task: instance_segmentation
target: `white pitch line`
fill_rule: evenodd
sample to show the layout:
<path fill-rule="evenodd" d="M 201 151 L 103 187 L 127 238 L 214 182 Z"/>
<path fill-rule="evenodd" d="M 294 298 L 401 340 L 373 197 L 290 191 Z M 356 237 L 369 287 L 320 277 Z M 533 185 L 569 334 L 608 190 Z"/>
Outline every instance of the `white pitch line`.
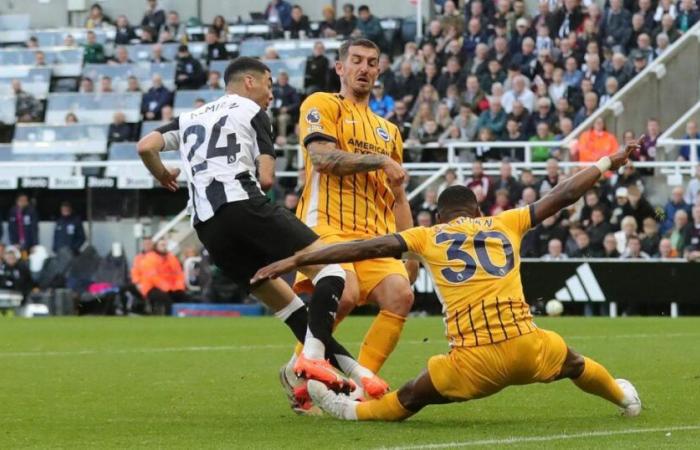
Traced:
<path fill-rule="evenodd" d="M 292 348 L 292 344 L 254 344 L 244 345 L 214 346 L 193 346 L 150 348 L 139 348 L 115 350 L 88 349 L 78 350 L 54 351 L 49 350 L 43 351 L 0 352 L 0 358 L 15 357 L 73 356 L 103 354 L 117 355 L 124 354 L 155 353 L 186 352 L 240 351 Z M 564 340 L 620 339 L 666 338 L 700 336 L 700 333 L 667 333 L 665 334 L 647 334 L 605 335 L 594 335 L 564 336 Z M 447 348 L 446 342 L 439 340 L 401 340 L 400 345 L 440 345 Z M 360 345 L 360 342 L 347 342 L 346 345 Z"/>
<path fill-rule="evenodd" d="M 536 442 L 546 442 L 558 440 L 563 440 L 621 435 L 666 432 L 700 430 L 700 425 L 684 425 L 682 426 L 631 429 L 619 430 L 594 431 L 570 434 L 562 434 L 539 436 L 522 436 L 498 439 L 490 439 L 467 441 L 404 446 L 390 447 L 382 447 L 382 449 L 389 450 L 402 450 L 435 449 L 489 445 L 503 445 L 518 444 Z"/>

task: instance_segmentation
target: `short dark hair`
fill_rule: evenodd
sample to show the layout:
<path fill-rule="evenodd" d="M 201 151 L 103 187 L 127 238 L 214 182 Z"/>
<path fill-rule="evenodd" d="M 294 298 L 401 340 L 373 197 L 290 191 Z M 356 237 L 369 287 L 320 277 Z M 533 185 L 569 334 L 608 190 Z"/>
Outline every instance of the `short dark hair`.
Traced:
<path fill-rule="evenodd" d="M 348 55 L 350 47 L 357 46 L 373 49 L 377 51 L 378 55 L 382 53 L 381 52 L 379 46 L 375 43 L 368 39 L 361 38 L 357 39 L 348 39 L 340 46 L 339 51 L 339 58 L 341 61 L 346 59 Z"/>
<path fill-rule="evenodd" d="M 238 57 L 232 61 L 227 67 L 224 73 L 224 81 L 226 85 L 234 78 L 246 72 L 256 72 L 262 74 L 266 72 L 271 72 L 270 68 L 265 64 L 259 60 L 249 57 Z"/>
<path fill-rule="evenodd" d="M 359 6 L 358 11 L 358 12 L 362 12 L 365 11 L 369 12 L 370 10 L 368 6 L 363 4 L 364 5 Z"/>
<path fill-rule="evenodd" d="M 444 212 L 462 210 L 478 210 L 478 203 L 475 195 L 472 190 L 464 186 L 458 185 L 447 187 L 440 195 L 437 204 L 438 208 L 438 212 L 441 216 L 445 216 Z"/>
<path fill-rule="evenodd" d="M 350 3 L 345 3 L 343 6 L 343 10 L 348 9 L 351 11 L 354 11 L 354 4 Z"/>

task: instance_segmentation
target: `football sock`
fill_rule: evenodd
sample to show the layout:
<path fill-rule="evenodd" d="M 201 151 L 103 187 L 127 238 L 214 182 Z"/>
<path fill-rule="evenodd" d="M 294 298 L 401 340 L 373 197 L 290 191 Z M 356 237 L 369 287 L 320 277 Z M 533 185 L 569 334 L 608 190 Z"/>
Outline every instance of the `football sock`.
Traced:
<path fill-rule="evenodd" d="M 583 373 L 577 378 L 572 380 L 575 385 L 585 392 L 599 396 L 619 406 L 622 402 L 624 397 L 624 393 L 610 374 L 602 365 L 589 358 L 585 357 L 585 364 Z"/>
<path fill-rule="evenodd" d="M 363 340 L 358 358 L 359 364 L 365 367 L 374 373 L 378 373 L 384 363 L 396 346 L 401 334 L 406 318 L 402 316 L 383 310 L 381 310 L 372 323 Z"/>
<path fill-rule="evenodd" d="M 308 326 L 304 342 L 303 354 L 310 359 L 324 359 L 326 347 L 330 345 L 333 326 L 338 305 L 345 283 L 345 271 L 338 265 L 330 265 L 323 268 L 313 280 L 315 287 L 310 302 L 308 312 Z"/>
<path fill-rule="evenodd" d="M 362 386 L 362 378 L 368 377 L 372 377 L 374 374 L 368 369 L 359 364 L 350 354 L 342 354 L 336 353 L 335 357 L 338 363 L 338 367 L 359 386 Z M 345 350 L 342 345 L 340 349 Z"/>
<path fill-rule="evenodd" d="M 397 421 L 403 420 L 414 414 L 414 413 L 406 409 L 400 402 L 398 398 L 398 391 L 394 391 L 385 395 L 381 399 L 361 402 L 356 405 L 356 410 L 357 420 L 368 420 Z"/>

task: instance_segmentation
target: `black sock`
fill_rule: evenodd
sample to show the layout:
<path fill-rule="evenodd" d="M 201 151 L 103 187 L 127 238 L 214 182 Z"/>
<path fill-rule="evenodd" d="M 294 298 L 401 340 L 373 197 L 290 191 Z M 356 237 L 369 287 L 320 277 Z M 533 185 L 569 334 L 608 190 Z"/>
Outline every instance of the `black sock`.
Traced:
<path fill-rule="evenodd" d="M 327 349 L 330 345 L 332 332 L 339 301 L 343 291 L 345 283 L 344 278 L 337 276 L 325 276 L 316 283 L 309 306 L 308 321 L 308 328 L 313 337 L 321 341 Z"/>

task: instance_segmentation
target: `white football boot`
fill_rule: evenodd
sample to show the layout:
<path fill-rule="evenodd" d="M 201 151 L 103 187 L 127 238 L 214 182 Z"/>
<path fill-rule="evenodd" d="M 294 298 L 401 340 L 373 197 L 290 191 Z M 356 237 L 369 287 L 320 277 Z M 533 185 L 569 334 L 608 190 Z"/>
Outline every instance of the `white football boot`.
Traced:
<path fill-rule="evenodd" d="M 357 402 L 353 401 L 346 395 L 336 393 L 330 390 L 321 382 L 314 380 L 309 380 L 307 386 L 308 392 L 315 405 L 319 407 L 328 414 L 336 418 L 343 420 L 357 420 L 356 409 Z"/>
<path fill-rule="evenodd" d="M 641 413 L 642 407 L 642 403 L 635 387 L 628 380 L 622 379 L 616 379 L 616 382 L 623 392 L 624 396 L 622 403 L 623 415 L 629 417 L 636 417 Z"/>

